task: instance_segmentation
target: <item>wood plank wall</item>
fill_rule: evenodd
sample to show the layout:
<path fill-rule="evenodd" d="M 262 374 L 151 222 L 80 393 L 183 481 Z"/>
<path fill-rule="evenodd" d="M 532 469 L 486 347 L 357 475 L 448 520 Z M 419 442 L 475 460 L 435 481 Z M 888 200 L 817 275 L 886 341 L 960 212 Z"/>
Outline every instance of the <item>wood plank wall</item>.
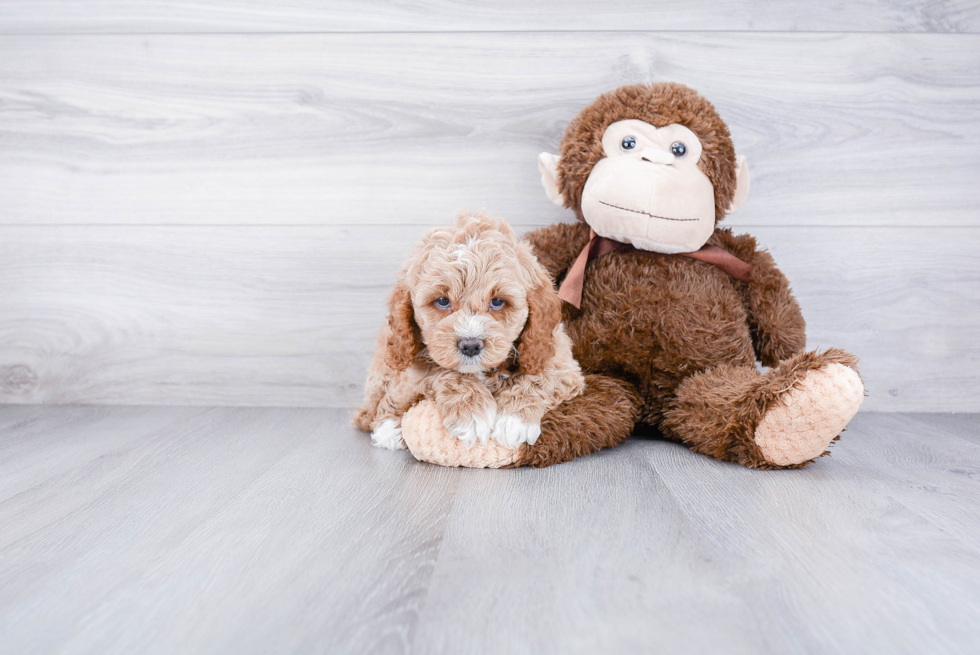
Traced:
<path fill-rule="evenodd" d="M 387 291 L 412 242 L 425 228 L 449 222 L 455 209 L 484 207 L 524 230 L 572 217 L 548 202 L 539 186 L 535 155 L 555 148 L 567 121 L 596 95 L 623 83 L 677 80 L 699 89 L 717 105 L 753 171 L 752 196 L 727 224 L 758 236 L 786 271 L 805 310 L 811 347 L 842 346 L 860 355 L 870 395 L 865 408 L 884 411 L 979 411 L 980 405 L 980 9 L 975 2 L 727 2 L 723 1 L 490 3 L 238 2 L 0 1 L 0 403 L 46 403 L 349 406 L 357 402 Z"/>

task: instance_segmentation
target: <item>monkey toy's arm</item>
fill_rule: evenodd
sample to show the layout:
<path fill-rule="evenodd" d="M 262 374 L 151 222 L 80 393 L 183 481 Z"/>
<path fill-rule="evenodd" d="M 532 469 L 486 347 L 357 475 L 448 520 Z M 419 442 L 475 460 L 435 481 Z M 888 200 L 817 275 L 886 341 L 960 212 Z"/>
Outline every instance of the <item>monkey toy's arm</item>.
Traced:
<path fill-rule="evenodd" d="M 556 283 L 560 283 L 562 275 L 569 269 L 576 258 L 589 241 L 589 226 L 581 221 L 571 224 L 558 223 L 526 233 L 523 238 L 529 241 L 533 247 L 535 255 L 551 277 Z"/>
<path fill-rule="evenodd" d="M 743 301 L 747 309 L 754 348 L 759 359 L 765 366 L 771 367 L 799 352 L 803 351 L 806 345 L 805 322 L 799 306 L 790 289 L 788 280 L 778 268 L 769 252 L 758 249 L 755 239 L 748 235 L 733 235 L 728 229 L 717 229 L 709 242 L 724 248 L 752 266 L 751 280 L 742 286 Z"/>

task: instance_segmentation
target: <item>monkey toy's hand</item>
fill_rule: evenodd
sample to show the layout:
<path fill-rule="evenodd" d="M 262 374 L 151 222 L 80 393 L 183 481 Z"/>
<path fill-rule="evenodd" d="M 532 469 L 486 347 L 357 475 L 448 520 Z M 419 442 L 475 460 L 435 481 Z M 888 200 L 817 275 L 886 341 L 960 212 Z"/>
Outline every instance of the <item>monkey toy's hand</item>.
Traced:
<path fill-rule="evenodd" d="M 478 442 L 471 446 L 452 435 L 445 429 L 442 418 L 435 404 L 430 400 L 422 400 L 405 414 L 402 419 L 402 434 L 405 444 L 416 459 L 444 466 L 478 468 L 499 468 L 514 464 L 519 458 L 525 447 L 507 448 L 490 438 L 485 444 Z"/>

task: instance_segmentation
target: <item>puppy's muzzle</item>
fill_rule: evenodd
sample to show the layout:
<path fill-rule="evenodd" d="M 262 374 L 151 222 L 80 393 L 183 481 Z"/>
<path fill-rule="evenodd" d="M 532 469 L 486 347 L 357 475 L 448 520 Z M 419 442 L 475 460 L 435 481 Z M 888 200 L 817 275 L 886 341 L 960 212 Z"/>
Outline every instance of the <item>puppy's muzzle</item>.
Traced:
<path fill-rule="evenodd" d="M 457 346 L 458 350 L 465 356 L 470 357 L 475 357 L 480 355 L 485 346 L 483 339 L 471 338 L 458 339 Z"/>

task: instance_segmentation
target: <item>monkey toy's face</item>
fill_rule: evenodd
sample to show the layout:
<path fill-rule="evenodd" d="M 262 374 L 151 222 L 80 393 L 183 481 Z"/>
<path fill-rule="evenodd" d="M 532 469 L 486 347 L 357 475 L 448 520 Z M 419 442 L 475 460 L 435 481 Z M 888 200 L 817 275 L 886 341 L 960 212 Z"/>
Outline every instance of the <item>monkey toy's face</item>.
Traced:
<path fill-rule="evenodd" d="M 694 132 L 679 123 L 657 128 L 640 120 L 624 120 L 610 124 L 602 136 L 604 156 L 593 168 L 583 189 L 581 208 L 587 223 L 601 236 L 632 244 L 639 249 L 671 254 L 698 250 L 714 231 L 715 219 L 714 194 L 712 182 L 698 167 L 703 147 Z"/>
<path fill-rule="evenodd" d="M 694 131 L 679 122 L 658 127 L 641 120 L 627 119 L 610 123 L 600 135 L 597 131 L 592 138 L 601 140 L 602 156 L 594 163 L 581 189 L 579 209 L 583 218 L 598 235 L 630 244 L 639 249 L 667 254 L 687 253 L 699 250 L 713 233 L 716 220 L 715 187 L 704 169 L 702 142 Z M 546 193 L 553 202 L 562 206 L 566 200 L 560 188 L 559 169 L 562 163 L 558 155 L 543 152 L 538 159 Z M 749 186 L 748 166 L 740 155 L 735 162 L 736 187 L 727 212 L 735 211 L 747 195 Z"/>

